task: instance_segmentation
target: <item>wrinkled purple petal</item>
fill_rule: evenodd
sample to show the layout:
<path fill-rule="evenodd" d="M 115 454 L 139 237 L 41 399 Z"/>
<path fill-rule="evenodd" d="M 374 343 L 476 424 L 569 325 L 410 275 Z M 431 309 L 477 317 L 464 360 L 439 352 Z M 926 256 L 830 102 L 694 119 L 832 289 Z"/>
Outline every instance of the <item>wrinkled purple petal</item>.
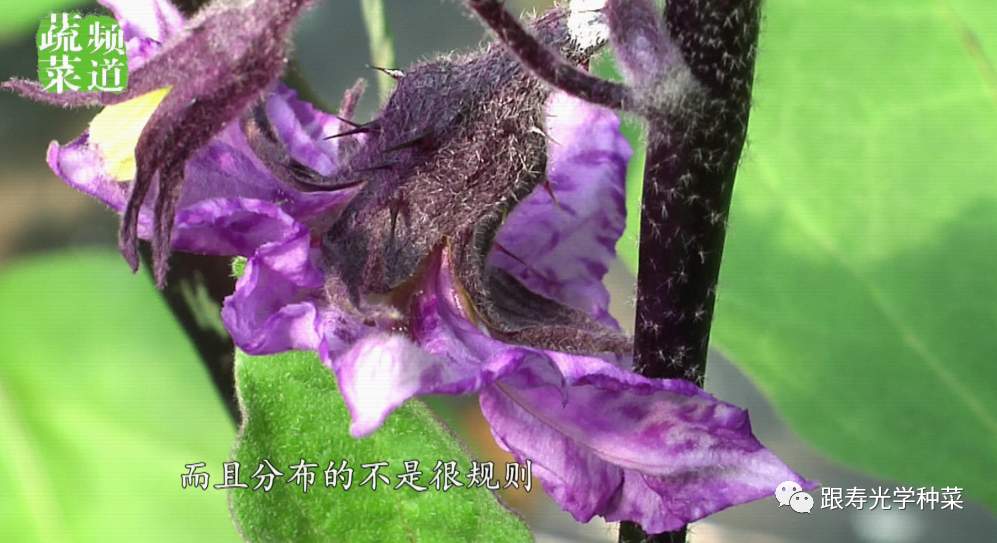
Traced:
<path fill-rule="evenodd" d="M 508 345 L 492 338 L 469 321 L 459 298 L 448 253 L 444 251 L 434 255 L 426 266 L 421 287 L 409 310 L 409 335 L 426 355 L 412 356 L 408 343 L 394 341 L 392 349 L 374 347 L 385 338 L 368 338 L 366 346 L 346 358 L 326 357 L 326 363 L 335 370 L 344 396 L 354 417 L 352 433 L 358 437 L 375 431 L 391 411 L 410 397 L 427 394 L 460 394 L 477 392 L 499 381 L 510 385 L 530 388 L 548 384 L 555 387 L 555 397 L 566 398 L 568 384 L 560 367 L 566 367 L 570 376 L 574 361 L 613 368 L 618 374 L 633 375 L 602 359 Z M 373 362 L 359 355 L 366 352 L 378 352 L 377 362 Z M 364 365 L 379 364 L 381 369 Z M 335 331 L 327 329 L 327 335 Z"/>
<path fill-rule="evenodd" d="M 599 377 L 587 385 L 584 374 L 571 376 L 567 404 L 545 387 L 511 387 L 501 382 L 481 393 L 481 408 L 498 442 L 521 461 L 532 460 L 535 473 L 547 491 L 581 523 L 599 514 L 610 521 L 628 520 L 640 523 L 649 534 L 670 531 L 728 507 L 769 496 L 780 482 L 791 480 L 810 490 L 817 484 L 803 480 L 753 437 L 746 411 L 713 398 L 685 381 L 646 379 L 623 372 L 605 362 L 588 360 Z M 623 380 L 615 381 L 609 376 L 619 373 Z"/>
<path fill-rule="evenodd" d="M 512 273 L 534 292 L 587 312 L 597 319 L 615 326 L 615 322 L 608 313 L 609 295 L 602 281 L 615 254 L 615 246 L 625 227 L 626 215 L 624 194 L 627 164 L 632 154 L 630 146 L 619 131 L 619 118 L 610 110 L 588 104 L 563 92 L 554 92 L 548 102 L 547 125 L 549 155 L 547 173 L 556 203 L 544 187 L 540 187 L 514 209 L 498 234 L 497 241 L 515 257 L 496 249 L 491 253 L 491 262 Z"/>
<path fill-rule="evenodd" d="M 311 246 L 311 231 L 275 207 L 275 216 L 281 217 L 288 227 L 277 241 L 261 245 L 254 255 L 248 259 L 243 275 L 236 284 L 235 292 L 226 299 L 222 312 L 222 318 L 236 346 L 251 355 L 265 355 L 291 350 L 319 350 L 325 360 L 339 356 L 368 334 L 378 332 L 378 327 L 364 324 L 360 318 L 327 303 L 323 290 L 325 278 L 314 262 L 319 252 Z"/>
<path fill-rule="evenodd" d="M 524 462 L 529 459 L 532 463 L 532 474 L 540 480 L 546 493 L 579 521 L 586 522 L 606 508 L 622 483 L 622 470 L 581 448 L 575 442 L 544 427 L 540 421 L 503 390 L 507 387 L 500 384 L 480 392 L 479 399 L 482 411 L 489 423 L 493 437 L 504 450 L 512 452 L 518 461 Z M 555 401 L 560 402 L 559 395 L 552 395 Z M 505 439 L 506 434 L 511 436 L 511 443 Z"/>
<path fill-rule="evenodd" d="M 603 515 L 608 522 L 635 520 L 649 533 L 659 533 L 678 530 L 684 525 L 730 507 L 770 497 L 777 485 L 784 481 L 794 480 L 807 492 L 820 486 L 816 481 L 807 481 L 784 466 L 773 453 L 765 449 L 755 454 L 758 471 L 750 472 L 739 471 L 734 477 L 719 466 L 714 469 L 704 469 L 675 477 L 651 477 L 632 470 L 625 470 L 623 488 L 610 508 Z"/>
<path fill-rule="evenodd" d="M 331 175 L 337 166 L 335 161 L 339 154 L 340 139 L 324 139 L 349 128 L 335 116 L 322 112 L 308 103 L 298 99 L 296 91 L 284 85 L 280 85 L 267 101 L 267 114 L 277 134 L 291 156 L 303 164 L 324 175 Z"/>
<path fill-rule="evenodd" d="M 507 379 L 516 384 L 541 382 L 558 377 L 556 369 L 547 358 L 526 349 L 508 349 L 476 367 L 458 364 L 444 356 L 430 353 L 404 336 L 397 334 L 382 334 L 367 337 L 354 345 L 347 353 L 332 362 L 343 397 L 350 409 L 353 420 L 350 430 L 353 437 L 363 437 L 372 433 L 380 426 L 391 411 L 412 397 L 429 394 L 441 394 L 456 395 L 477 392 L 502 379 Z"/>
<path fill-rule="evenodd" d="M 303 193 L 289 187 L 273 176 L 253 154 L 244 136 L 237 126 L 231 126 L 188 161 L 186 174 L 187 178 L 180 201 L 181 206 L 203 199 L 229 195 L 236 195 L 273 202 L 299 221 L 306 222 L 346 203 L 356 190 Z M 293 118 L 282 118 L 281 123 L 288 135 L 297 137 L 301 130 L 300 120 Z M 319 162 L 317 147 L 309 150 L 315 156 L 314 161 Z M 327 164 L 333 164 L 331 157 L 326 156 Z M 316 116 L 307 122 L 315 123 Z M 279 100 L 274 96 L 272 103 Z"/>
<path fill-rule="evenodd" d="M 341 393 L 351 413 L 352 421 L 350 432 L 356 438 L 367 436 L 381 426 L 388 413 L 411 397 L 421 393 L 429 380 L 446 369 L 447 363 L 438 357 L 431 355 L 407 338 L 398 334 L 380 334 L 367 337 L 357 342 L 345 353 L 336 359 L 334 368 Z"/>
<path fill-rule="evenodd" d="M 266 201 L 242 198 L 215 198 L 202 200 L 179 211 L 174 228 L 174 247 L 178 250 L 201 254 L 252 256 L 258 248 L 267 244 L 282 246 L 280 242 L 295 234 L 308 234 L 307 230 L 276 206 Z"/>
<path fill-rule="evenodd" d="M 324 279 L 320 271 L 311 263 L 310 231 L 278 209 L 277 214 L 282 215 L 289 227 L 284 236 L 259 247 L 254 256 L 248 260 L 242 277 L 238 281 L 234 293 L 226 299 L 222 312 L 222 318 L 237 347 L 251 355 L 263 355 L 292 350 L 318 350 L 321 342 L 321 321 L 318 308 Z"/>

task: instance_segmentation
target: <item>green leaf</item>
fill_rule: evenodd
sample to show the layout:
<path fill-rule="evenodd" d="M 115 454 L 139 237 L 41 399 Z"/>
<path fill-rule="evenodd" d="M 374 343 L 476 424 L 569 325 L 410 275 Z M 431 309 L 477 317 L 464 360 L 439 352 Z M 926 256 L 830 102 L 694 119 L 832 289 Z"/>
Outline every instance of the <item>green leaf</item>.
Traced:
<path fill-rule="evenodd" d="M 3 17 L 0 17 L 0 40 L 22 34 L 31 34 L 38 30 L 42 18 L 54 12 L 80 11 L 85 4 L 88 8 L 92 8 L 88 0 L 33 0 L 29 2 L 11 1 L 3 2 Z"/>
<path fill-rule="evenodd" d="M 251 542 L 287 541 L 306 542 L 348 541 L 356 543 L 401 541 L 443 543 L 533 541 L 523 522 L 503 507 L 488 489 L 456 487 L 443 491 L 431 485 L 437 461 L 456 461 L 462 484 L 471 466 L 468 453 L 421 402 L 413 400 L 396 410 L 375 434 L 357 441 L 348 434 L 350 414 L 337 389 L 333 373 L 312 353 L 295 352 L 265 357 L 254 357 L 238 352 L 236 366 L 236 379 L 246 421 L 234 457 L 241 464 L 240 480 L 250 488 L 230 491 L 236 520 Z M 344 491 L 341 483 L 327 488 L 325 472 L 333 461 L 338 469 L 344 459 L 354 471 L 351 489 Z M 416 483 L 429 488 L 422 493 L 405 486 L 395 491 L 407 460 L 418 460 L 422 475 Z M 270 491 L 252 490 L 262 481 L 251 477 L 266 458 L 284 477 L 277 477 Z M 314 474 L 314 485 L 306 490 L 291 479 L 301 461 L 318 465 L 307 469 Z M 379 480 L 375 492 L 369 483 L 359 486 L 371 471 L 360 465 L 387 462 L 388 466 L 377 470 L 389 477 L 389 485 Z"/>
<path fill-rule="evenodd" d="M 997 510 L 997 486 L 979 483 L 992 479 L 997 459 L 997 276 L 994 257 L 997 241 L 997 47 L 997 14 L 992 0 L 867 2 L 862 0 L 831 2 L 769 2 L 757 69 L 756 104 L 749 126 L 750 143 L 737 181 L 713 338 L 715 344 L 752 377 L 796 431 L 825 454 L 863 471 L 917 486 L 956 486 Z"/>
<path fill-rule="evenodd" d="M 22 261 L 7 266 L 0 275 L 0 451 L 0 541 L 46 543 L 132 541 L 240 541 L 227 510 L 225 491 L 180 488 L 184 465 L 204 461 L 215 478 L 229 454 L 235 431 L 194 351 L 145 275 L 133 276 L 116 252 L 75 252 Z"/>

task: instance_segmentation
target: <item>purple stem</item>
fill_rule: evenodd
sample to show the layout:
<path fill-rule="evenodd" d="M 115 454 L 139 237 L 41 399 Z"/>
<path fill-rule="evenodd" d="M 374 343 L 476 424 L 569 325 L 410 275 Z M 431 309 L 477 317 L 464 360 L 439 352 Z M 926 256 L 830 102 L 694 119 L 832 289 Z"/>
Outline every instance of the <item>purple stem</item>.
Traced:
<path fill-rule="evenodd" d="M 675 42 L 682 60 L 700 86 L 702 98 L 685 102 L 697 110 L 675 112 L 683 108 L 663 108 L 648 118 L 648 144 L 644 178 L 638 268 L 635 349 L 635 369 L 643 375 L 656 378 L 681 378 L 703 385 L 710 332 L 724 240 L 735 175 L 746 136 L 760 17 L 760 0 L 670 0 L 664 12 L 666 35 Z M 626 522 L 621 524 L 620 543 L 677 543 L 685 541 L 686 530 L 648 536 L 637 524 Z"/>

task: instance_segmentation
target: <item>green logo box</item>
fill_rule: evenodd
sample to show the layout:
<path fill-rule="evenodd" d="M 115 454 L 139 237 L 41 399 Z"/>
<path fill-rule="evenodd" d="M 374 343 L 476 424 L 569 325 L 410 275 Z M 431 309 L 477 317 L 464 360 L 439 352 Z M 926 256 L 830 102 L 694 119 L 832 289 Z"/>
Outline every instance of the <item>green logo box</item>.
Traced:
<path fill-rule="evenodd" d="M 121 93 L 127 89 L 128 73 L 126 47 L 121 27 L 112 17 L 91 15 L 84 17 L 77 13 L 54 13 L 42 20 L 37 35 L 39 79 L 47 92 L 60 93 L 68 91 L 81 92 L 104 92 Z"/>

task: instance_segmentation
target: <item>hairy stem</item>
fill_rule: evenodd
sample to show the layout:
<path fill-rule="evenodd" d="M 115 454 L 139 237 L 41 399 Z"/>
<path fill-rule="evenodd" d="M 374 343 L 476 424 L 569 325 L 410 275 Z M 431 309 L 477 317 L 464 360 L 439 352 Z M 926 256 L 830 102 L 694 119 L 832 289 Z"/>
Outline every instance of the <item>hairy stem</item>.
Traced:
<path fill-rule="evenodd" d="M 635 369 L 643 375 L 656 378 L 682 378 L 702 385 L 705 374 L 707 353 L 722 252 L 735 175 L 746 135 L 760 15 L 760 0 L 670 0 L 664 14 L 666 31 L 681 51 L 681 57 L 701 89 L 702 97 L 684 104 L 695 110 L 664 110 L 649 116 L 647 155 L 644 180 L 639 253 L 635 347 Z M 619 543 L 676 543 L 685 541 L 686 530 L 649 536 L 635 523 L 622 523 Z"/>

